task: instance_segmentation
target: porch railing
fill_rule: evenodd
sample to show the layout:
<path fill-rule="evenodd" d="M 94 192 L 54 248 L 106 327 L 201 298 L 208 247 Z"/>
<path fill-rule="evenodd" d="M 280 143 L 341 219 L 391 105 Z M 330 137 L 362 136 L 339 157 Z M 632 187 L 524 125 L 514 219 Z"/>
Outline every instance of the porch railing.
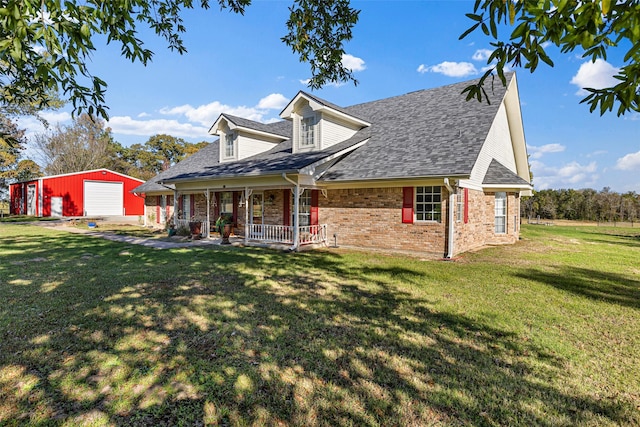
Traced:
<path fill-rule="evenodd" d="M 271 243 L 278 243 L 293 244 L 294 240 L 294 226 L 259 224 L 250 224 L 248 227 L 248 239 Z M 304 226 L 299 226 L 299 244 L 314 244 L 326 242 L 327 236 L 327 227 L 325 223 L 320 225 Z"/>

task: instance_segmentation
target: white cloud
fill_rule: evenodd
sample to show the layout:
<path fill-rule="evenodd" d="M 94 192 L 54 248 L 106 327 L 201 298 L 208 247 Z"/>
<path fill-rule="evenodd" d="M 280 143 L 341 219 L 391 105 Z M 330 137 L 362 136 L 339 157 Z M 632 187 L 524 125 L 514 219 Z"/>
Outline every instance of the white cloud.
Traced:
<path fill-rule="evenodd" d="M 196 138 L 203 138 L 208 136 L 208 127 L 204 127 L 196 126 L 190 123 L 181 123 L 176 120 L 157 119 L 153 120 L 135 120 L 128 116 L 116 116 L 109 119 L 108 125 L 115 134 L 150 136 L 157 134 L 168 134 L 179 137 Z"/>
<path fill-rule="evenodd" d="M 616 169 L 625 170 L 640 170 L 640 151 L 634 153 L 630 153 L 618 159 L 616 163 Z"/>
<path fill-rule="evenodd" d="M 427 66 L 423 64 L 420 65 L 417 70 L 420 73 L 433 72 L 442 74 L 451 77 L 465 77 L 479 73 L 473 64 L 466 62 L 452 62 L 446 61 L 433 66 Z"/>
<path fill-rule="evenodd" d="M 289 100 L 283 95 L 278 93 L 274 93 L 267 96 L 261 99 L 258 104 L 257 108 L 264 109 L 275 109 L 280 110 L 284 108 L 288 104 Z"/>
<path fill-rule="evenodd" d="M 570 83 L 579 87 L 577 95 L 583 96 L 590 93 L 583 88 L 602 89 L 616 85 L 619 81 L 612 76 L 617 75 L 620 69 L 613 66 L 607 62 L 601 59 L 598 59 L 594 62 L 588 61 L 581 65 L 577 73 L 572 79 Z"/>
<path fill-rule="evenodd" d="M 312 79 L 302 79 L 298 81 L 300 82 L 300 83 L 306 86 L 308 86 L 311 80 Z"/>
<path fill-rule="evenodd" d="M 259 121 L 263 120 L 264 112 L 252 107 L 239 106 L 235 107 L 223 104 L 215 100 L 214 102 L 196 107 L 187 104 L 170 108 L 166 107 L 159 110 L 160 114 L 174 116 L 185 116 L 190 122 L 194 122 L 204 126 L 210 126 L 218 117 L 222 113 L 227 113 L 231 115 L 237 116 L 253 120 Z"/>
<path fill-rule="evenodd" d="M 586 156 L 587 158 L 599 156 L 609 153 L 605 150 L 596 150 L 596 151 L 586 154 Z"/>
<path fill-rule="evenodd" d="M 195 107 L 189 104 L 172 107 L 165 107 L 159 110 L 160 114 L 171 116 L 184 116 L 190 121 L 200 125 L 209 127 L 218 118 L 220 114 L 225 113 L 236 116 L 260 122 L 264 122 L 270 118 L 266 117 L 270 110 L 283 108 L 288 101 L 282 94 L 270 94 L 259 101 L 258 105 L 254 107 L 240 106 L 232 106 L 221 103 L 217 101 Z"/>
<path fill-rule="evenodd" d="M 531 158 L 536 159 L 541 158 L 544 154 L 549 153 L 554 153 L 563 152 L 566 147 L 560 144 L 552 143 L 554 144 L 547 144 L 540 146 L 536 146 L 526 145 Z"/>
<path fill-rule="evenodd" d="M 149 113 L 143 112 L 139 114 L 138 113 L 137 117 L 140 118 L 150 117 L 151 115 Z"/>
<path fill-rule="evenodd" d="M 54 112 L 52 111 L 46 112 L 47 111 L 40 113 L 41 117 L 45 119 L 50 125 L 65 122 L 71 120 L 71 114 L 68 112 Z"/>
<path fill-rule="evenodd" d="M 552 188 L 556 189 L 563 188 L 588 188 L 593 186 L 599 177 L 597 173 L 597 166 L 596 162 L 592 162 L 586 165 L 582 165 L 575 161 L 564 164 L 560 166 L 548 166 L 537 160 L 532 160 L 530 163 L 532 172 L 534 177 L 534 185 L 537 190 L 547 189 Z"/>
<path fill-rule="evenodd" d="M 479 49 L 473 54 L 472 59 L 476 61 L 487 61 L 490 56 L 490 55 L 494 52 L 488 49 Z"/>
<path fill-rule="evenodd" d="M 349 54 L 343 54 L 341 61 L 342 66 L 354 72 L 362 71 L 366 69 L 365 61 L 360 58 L 354 56 Z"/>

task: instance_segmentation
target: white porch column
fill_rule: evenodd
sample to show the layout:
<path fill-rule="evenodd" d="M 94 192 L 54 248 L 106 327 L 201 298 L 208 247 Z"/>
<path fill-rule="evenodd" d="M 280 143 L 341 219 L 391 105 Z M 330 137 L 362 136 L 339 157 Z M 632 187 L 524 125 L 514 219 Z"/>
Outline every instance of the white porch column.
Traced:
<path fill-rule="evenodd" d="M 173 214 L 173 224 L 176 230 L 178 226 L 177 222 L 178 210 L 178 199 L 179 195 L 177 190 L 174 190 L 174 195 Z"/>
<path fill-rule="evenodd" d="M 252 193 L 252 191 L 247 187 L 246 186 L 244 191 L 245 205 L 245 215 L 244 236 L 244 240 L 245 246 L 248 242 L 249 234 L 249 228 L 250 230 L 249 223 L 249 199 Z"/>

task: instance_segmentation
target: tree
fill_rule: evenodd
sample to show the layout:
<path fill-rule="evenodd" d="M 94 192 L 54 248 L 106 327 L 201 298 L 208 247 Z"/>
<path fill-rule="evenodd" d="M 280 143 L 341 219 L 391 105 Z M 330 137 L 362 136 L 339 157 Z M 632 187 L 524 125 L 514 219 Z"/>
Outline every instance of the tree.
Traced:
<path fill-rule="evenodd" d="M 19 161 L 16 167 L 12 178 L 16 181 L 26 181 L 41 177 L 44 175 L 39 165 L 34 161 L 30 159 L 24 159 Z"/>
<path fill-rule="evenodd" d="M 74 119 L 72 125 L 66 126 L 57 125 L 55 129 L 47 133 L 36 135 L 35 140 L 35 145 L 41 156 L 45 172 L 49 175 L 54 175 L 100 168 L 108 165 L 108 146 L 112 139 L 110 128 L 104 129 L 105 122 L 84 114 Z"/>
<path fill-rule="evenodd" d="M 182 17 L 184 10 L 194 8 L 193 0 L 120 0 L 106 1 L 90 0 L 81 2 L 46 0 L 36 1 L 6 0 L 0 6 L 0 75 L 4 76 L 3 88 L 0 92 L 0 104 L 35 103 L 46 105 L 46 94 L 59 88 L 69 97 L 77 114 L 85 112 L 108 118 L 104 99 L 107 82 L 91 74 L 86 61 L 96 49 L 94 42 L 95 36 L 106 36 L 108 43 L 114 42 L 120 45 L 123 56 L 133 62 L 138 61 L 145 65 L 151 60 L 153 53 L 138 36 L 138 26 L 147 26 L 166 40 L 170 49 L 182 54 L 186 51 L 181 35 L 186 31 Z M 351 71 L 342 65 L 343 43 L 351 38 L 351 30 L 357 21 L 359 12 L 349 7 L 349 0 L 294 0 L 287 26 L 289 34 L 281 39 L 303 60 L 310 63 L 312 70 L 311 87 L 321 87 L 325 82 L 353 79 Z M 221 8 L 242 14 L 252 0 L 216 0 Z M 204 10 L 210 7 L 210 0 L 201 0 L 196 4 Z"/>
<path fill-rule="evenodd" d="M 9 183 L 14 177 L 14 169 L 19 160 L 21 152 L 26 142 L 24 135 L 24 130 L 19 130 L 15 122 L 5 115 L 0 114 L 0 195 L 3 199 Z"/>
<path fill-rule="evenodd" d="M 0 73 L 4 78 L 0 99 L 0 104 L 29 103 L 46 103 L 46 92 L 59 89 L 70 98 L 76 114 L 84 112 L 108 118 L 104 99 L 107 83 L 91 73 L 86 64 L 95 47 L 94 38 L 101 35 L 120 45 L 123 57 L 146 65 L 154 55 L 139 37 L 139 26 L 147 26 L 166 41 L 170 49 L 182 54 L 186 51 L 181 35 L 187 30 L 181 17 L 185 10 L 197 7 L 209 9 L 211 0 L 201 0 L 194 5 L 193 0 L 115 0 L 106 2 L 95 0 L 77 2 L 6 0 L 0 9 Z M 630 111 L 639 111 L 640 55 L 640 6 L 637 0 L 606 0 L 584 1 L 550 0 L 476 0 L 473 12 L 466 15 L 475 23 L 460 36 L 464 37 L 478 29 L 495 40 L 491 45 L 495 48 L 488 62 L 493 64 L 481 78 L 479 83 L 465 88 L 468 99 L 487 100 L 485 84 L 494 71 L 505 85 L 505 67 L 523 67 L 534 72 L 540 61 L 554 65 L 544 49 L 545 43 L 552 43 L 566 53 L 582 48 L 585 57 L 606 59 L 608 49 L 630 43 L 616 86 L 603 89 L 588 89 L 591 93 L 582 101 L 589 103 L 592 112 L 599 107 L 601 114 L 618 106 L 617 115 Z M 315 90 L 329 82 L 356 81 L 351 71 L 342 64 L 345 43 L 352 38 L 352 30 L 358 21 L 360 11 L 350 7 L 350 0 L 293 0 L 286 26 L 288 32 L 282 39 L 302 61 L 310 64 L 312 76 L 308 85 Z M 242 14 L 252 0 L 216 0 L 221 8 Z M 498 32 L 502 24 L 512 28 L 508 42 L 500 40 Z"/>
<path fill-rule="evenodd" d="M 542 1 L 524 0 L 476 0 L 473 13 L 466 14 L 475 23 L 461 35 L 461 39 L 479 29 L 494 40 L 491 45 L 494 49 L 488 60 L 489 68 L 476 85 L 466 87 L 467 99 L 488 99 L 484 84 L 494 71 L 505 85 L 504 69 L 508 67 L 523 67 L 534 73 L 541 61 L 553 67 L 553 62 L 545 50 L 545 45 L 549 43 L 559 47 L 562 53 L 570 53 L 578 49 L 583 51 L 582 56 L 595 62 L 599 57 L 606 60 L 608 49 L 630 45 L 624 58 L 625 63 L 615 77 L 619 82 L 616 86 L 600 89 L 584 88 L 591 93 L 580 102 L 589 104 L 591 113 L 598 108 L 601 115 L 617 106 L 618 116 L 630 111 L 640 112 L 640 6 L 639 0 L 606 0 L 586 1 L 548 0 Z M 512 29 L 508 41 L 502 41 L 499 36 L 500 25 L 506 25 Z"/>

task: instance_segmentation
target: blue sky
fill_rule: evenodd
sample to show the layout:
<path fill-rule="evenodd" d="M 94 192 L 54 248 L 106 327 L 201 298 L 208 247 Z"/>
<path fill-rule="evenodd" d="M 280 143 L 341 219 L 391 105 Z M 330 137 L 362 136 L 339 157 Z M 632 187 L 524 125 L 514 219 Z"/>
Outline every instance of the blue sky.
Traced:
<path fill-rule="evenodd" d="M 190 11 L 184 15 L 187 32 L 184 37 L 188 53 L 182 56 L 168 50 L 164 41 L 148 31 L 141 32 L 142 38 L 155 53 L 153 62 L 146 67 L 120 58 L 118 46 L 100 45 L 89 66 L 90 70 L 108 83 L 107 101 L 110 117 L 109 125 L 116 140 L 125 145 L 145 142 L 153 134 L 166 133 L 194 142 L 214 139 L 206 133 L 221 111 L 264 122 L 276 120 L 283 106 L 300 90 L 309 90 L 304 81 L 309 78 L 309 66 L 303 63 L 279 40 L 285 33 L 289 1 L 255 0 L 242 17 L 220 9 Z M 594 188 L 599 190 L 606 186 L 620 192 L 640 190 L 640 113 L 623 116 L 591 114 L 587 106 L 579 104 L 581 87 L 604 85 L 622 63 L 623 49 L 610 51 L 606 62 L 591 63 L 576 52 L 564 55 L 551 46 L 548 51 L 555 63 L 554 69 L 542 64 L 534 74 L 522 69 L 517 70 L 525 132 L 536 189 L 555 188 Z M 369 1 L 352 1 L 352 6 L 362 11 L 352 41 L 347 44 L 345 61 L 354 71 L 359 84 L 330 85 L 313 93 L 341 107 L 476 78 L 481 75 L 490 41 L 478 32 L 461 41 L 457 38 L 472 24 L 464 15 L 473 10 L 473 1 Z M 70 124 L 70 107 L 45 115 L 52 123 Z M 24 120 L 30 134 L 41 131 L 34 121 Z"/>

